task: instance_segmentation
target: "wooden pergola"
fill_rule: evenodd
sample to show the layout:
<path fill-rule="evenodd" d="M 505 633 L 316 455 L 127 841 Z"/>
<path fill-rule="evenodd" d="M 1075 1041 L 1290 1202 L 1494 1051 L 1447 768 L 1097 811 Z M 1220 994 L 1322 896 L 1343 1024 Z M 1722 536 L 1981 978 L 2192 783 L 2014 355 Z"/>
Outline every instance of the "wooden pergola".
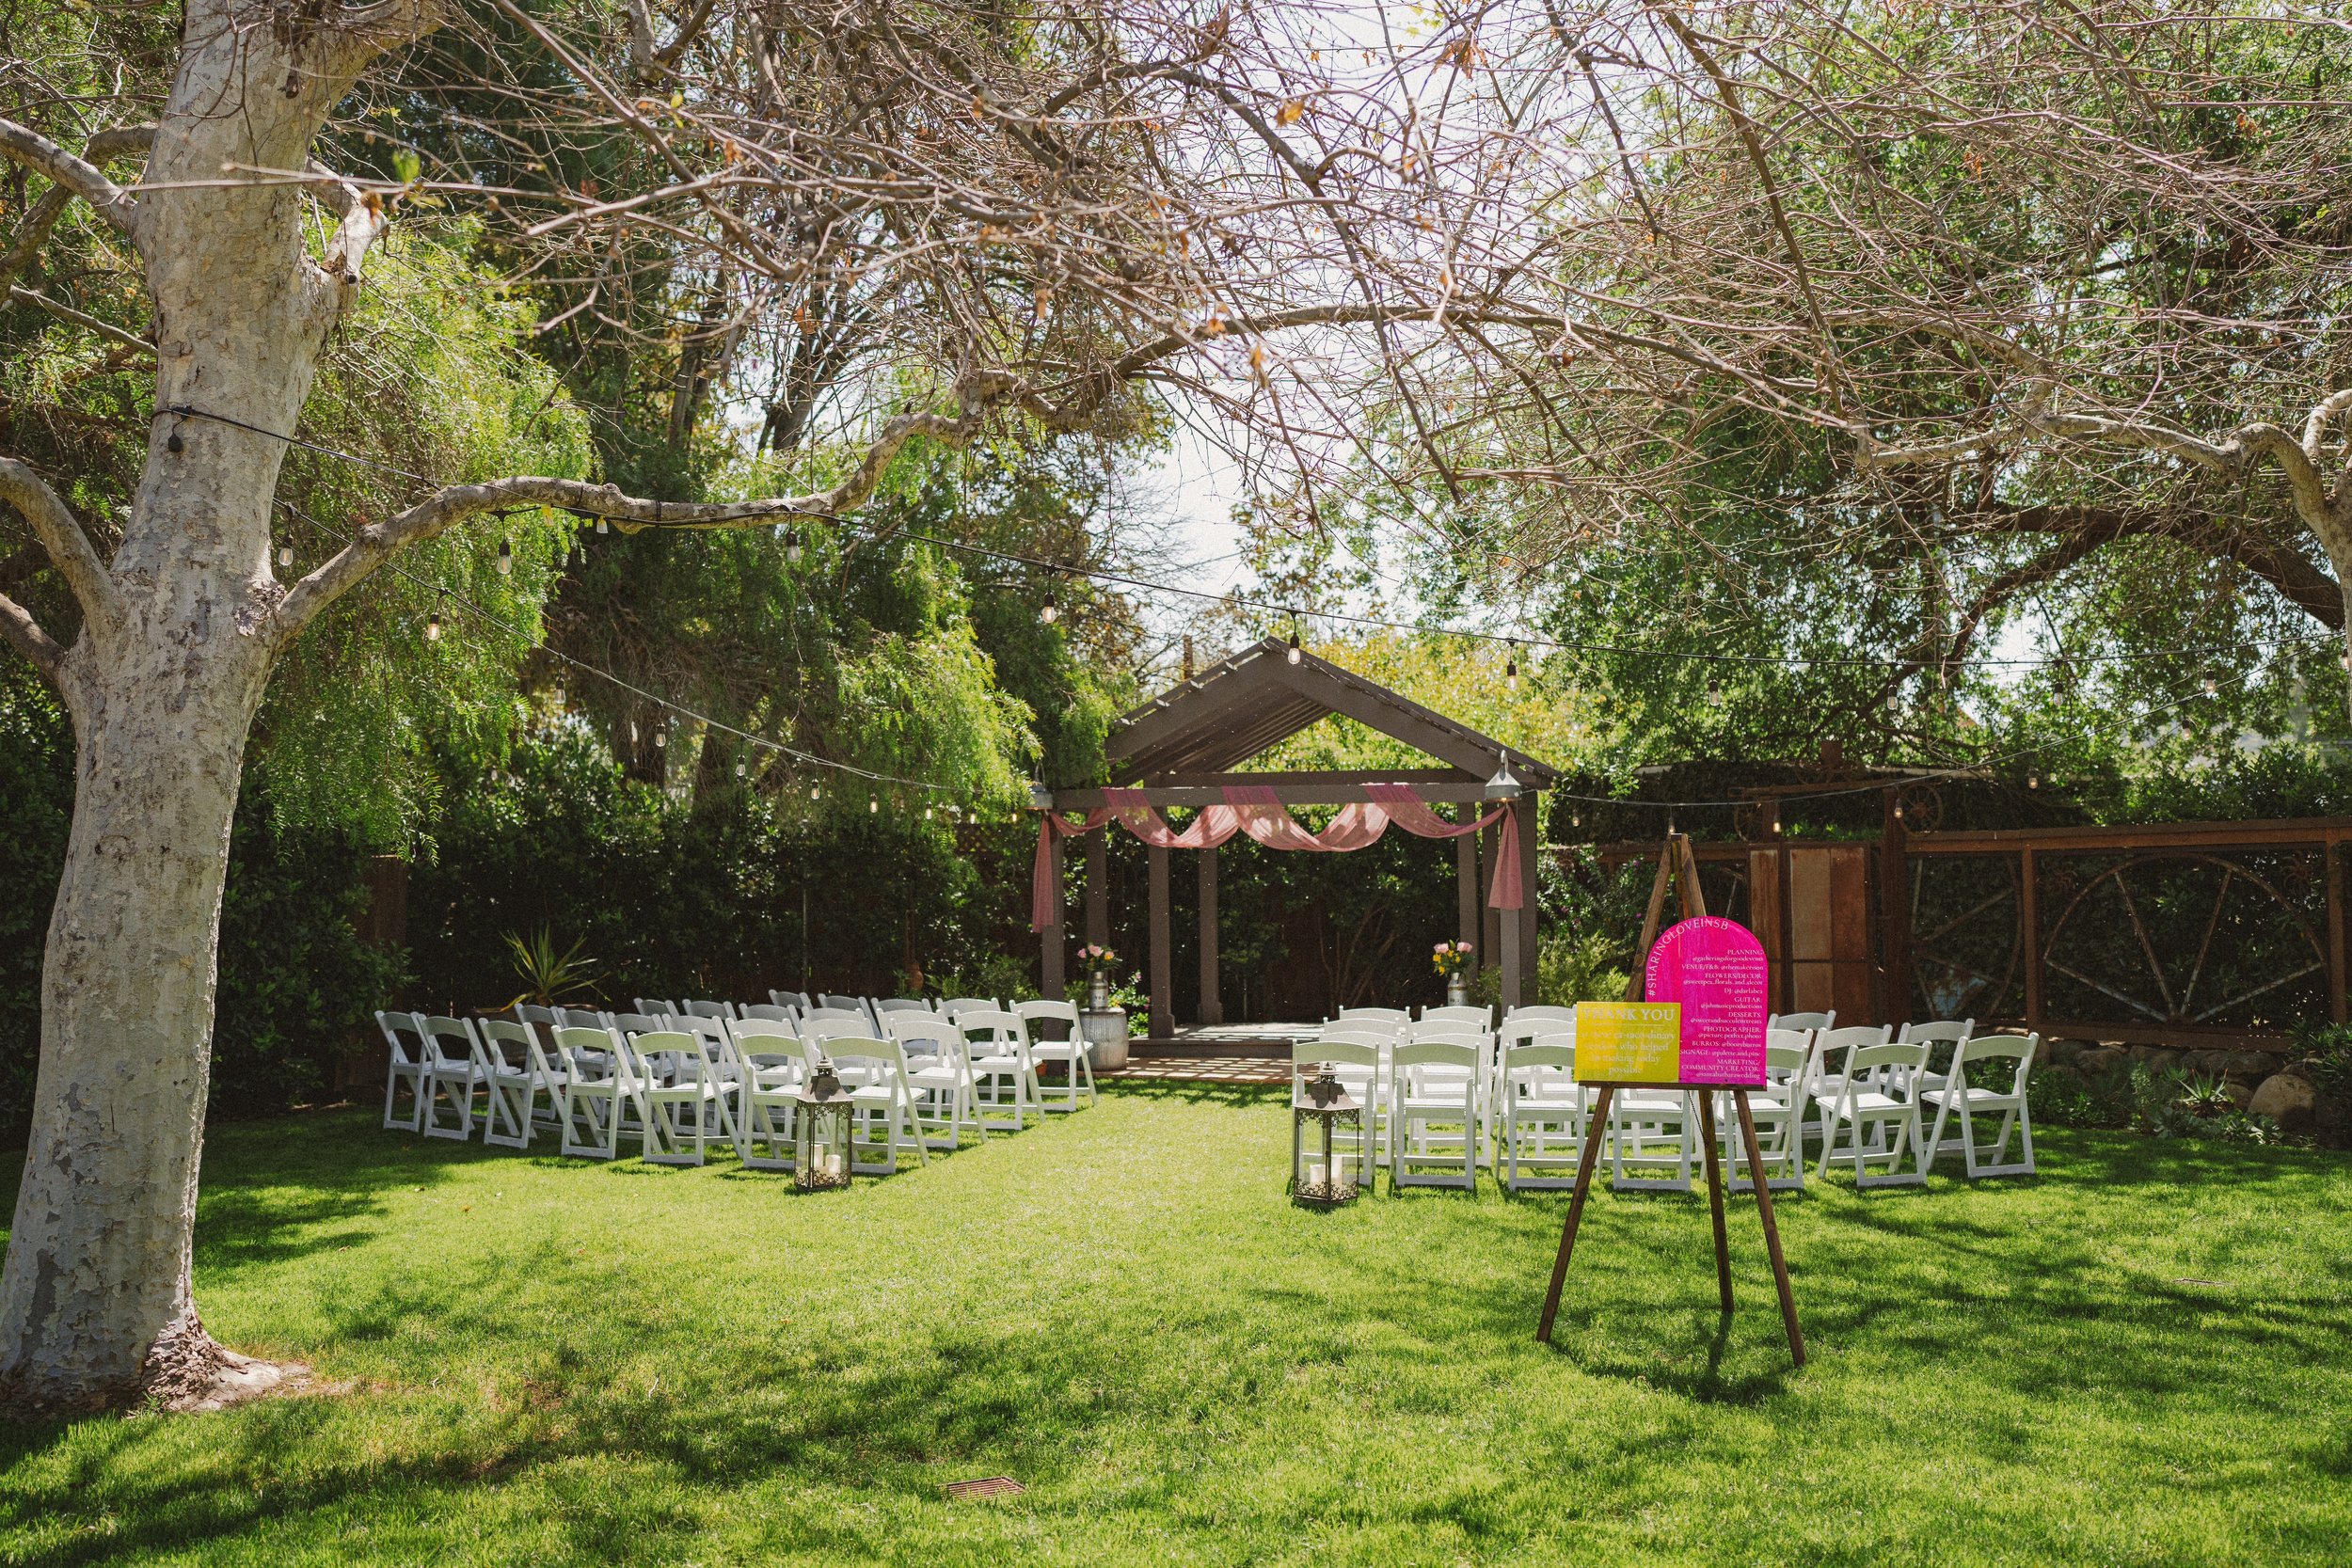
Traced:
<path fill-rule="evenodd" d="M 1284 806 L 1344 804 L 1367 800 L 1366 784 L 1408 784 L 1424 800 L 1472 809 L 1502 802 L 1514 813 L 1524 909 L 1502 911 L 1486 907 L 1501 837 L 1500 825 L 1457 839 L 1458 939 L 1471 942 L 1480 962 L 1499 964 L 1503 1004 L 1518 1005 L 1536 943 L 1535 876 L 1540 792 L 1558 782 L 1554 768 L 1356 673 L 1269 637 L 1218 662 L 1124 715 L 1107 738 L 1113 786 L 1139 789 L 1145 803 L 1163 810 L 1222 804 L 1226 785 L 1269 785 Z M 1333 714 L 1355 720 L 1431 757 L 1440 768 L 1245 773 L 1234 769 L 1276 744 Z M 1168 849 L 1148 846 L 1150 933 L 1147 969 L 1152 1036 L 1165 1037 L 1174 1030 Z M 1198 850 L 1201 1024 L 1223 1022 L 1218 983 L 1217 850 Z M 1085 933 L 1088 942 L 1109 944 L 1106 831 L 1086 834 Z M 1062 991 L 1068 935 L 1058 923 L 1041 931 L 1043 990 L 1054 996 Z M 1057 812 L 1087 812 L 1109 803 L 1101 787 L 1048 791 L 1038 803 Z M 1056 911 L 1062 910 L 1060 839 L 1051 844 Z"/>

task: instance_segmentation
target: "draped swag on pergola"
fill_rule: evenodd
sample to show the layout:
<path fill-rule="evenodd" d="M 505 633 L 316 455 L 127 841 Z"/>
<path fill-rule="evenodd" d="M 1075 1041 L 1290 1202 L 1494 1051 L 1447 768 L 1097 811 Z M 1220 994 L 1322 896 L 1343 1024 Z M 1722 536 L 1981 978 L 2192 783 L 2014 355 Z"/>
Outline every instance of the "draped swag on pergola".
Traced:
<path fill-rule="evenodd" d="M 1534 871 L 1538 792 L 1557 783 L 1554 769 L 1359 675 L 1269 638 L 1235 654 L 1123 716 L 1107 739 L 1114 783 L 1104 788 L 1038 789 L 1033 801 L 1041 816 L 1033 876 L 1032 927 L 1041 934 L 1043 990 L 1061 993 L 1067 945 L 1061 840 L 1079 836 L 1086 849 L 1086 941 L 1108 944 L 1107 855 L 1102 830 L 1115 820 L 1146 843 L 1149 866 L 1151 1034 L 1163 1038 L 1173 1033 L 1168 855 L 1173 848 L 1199 852 L 1201 1024 L 1222 1023 L 1217 968 L 1216 848 L 1238 832 L 1271 848 L 1335 852 L 1365 848 L 1393 825 L 1421 836 L 1457 841 L 1459 940 L 1470 942 L 1480 961 L 1500 965 L 1502 1002 L 1518 1004 L 1535 944 Z M 1439 768 L 1287 772 L 1231 771 L 1274 744 L 1333 714 L 1356 720 L 1447 765 Z M 1319 834 L 1291 816 L 1291 805 L 1335 804 L 1343 808 Z M 1162 813 L 1168 807 L 1193 807 L 1200 815 L 1182 832 L 1170 829 Z M 1431 808 L 1446 802 L 1456 807 L 1453 822 Z"/>

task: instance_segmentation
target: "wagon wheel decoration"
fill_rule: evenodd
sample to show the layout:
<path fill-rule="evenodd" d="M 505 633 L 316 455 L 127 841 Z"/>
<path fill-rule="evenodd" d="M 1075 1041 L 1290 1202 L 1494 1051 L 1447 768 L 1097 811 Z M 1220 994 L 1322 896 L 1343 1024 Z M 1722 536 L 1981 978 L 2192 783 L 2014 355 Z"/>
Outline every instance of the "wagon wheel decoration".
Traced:
<path fill-rule="evenodd" d="M 1935 831 L 1941 824 L 1944 814 L 1944 801 L 1940 789 L 1931 783 L 1916 783 L 1904 785 L 1898 791 L 1897 804 L 1906 830 L 1911 832 L 1927 832 Z"/>
<path fill-rule="evenodd" d="M 1979 1007 L 1998 1010 L 2016 984 L 2023 954 L 2020 937 L 2018 863 L 2005 854 L 1993 862 L 2001 872 L 1996 883 L 1979 898 L 1963 895 L 1964 906 L 1929 926 L 1926 910 L 1929 862 L 1916 860 L 1912 866 L 1912 962 L 1914 984 L 1931 1015 L 1939 1017 L 1982 1016 Z"/>
<path fill-rule="evenodd" d="M 2044 968 L 2072 979 L 2129 1008 L 2135 1015 L 2165 1024 L 2204 1024 L 2245 1004 L 2326 968 L 2325 950 L 2312 925 L 2272 881 L 2240 863 L 2209 853 L 2175 852 L 2135 856 L 2096 875 L 2079 890 L 2052 925 L 2043 952 Z M 2238 910 L 2249 909 L 2256 919 L 2265 912 L 2284 925 L 2288 950 L 2268 976 L 2219 999 L 2207 1000 L 2207 976 L 2216 954 L 2216 937 L 2234 902 Z M 2139 899 L 2133 895 L 2134 875 L 2157 866 L 2218 872 L 2211 900 L 2193 930 L 2167 931 L 2163 942 L 2149 929 L 2145 883 Z M 2129 935 L 2124 960 L 2102 966 L 2087 957 L 2079 969 L 2060 960 L 2061 943 L 2073 926 L 2090 952 L 2097 949 L 2088 931 L 2096 922 L 2120 915 Z M 2298 967 L 2285 967 L 2308 956 Z"/>
<path fill-rule="evenodd" d="M 1751 800 L 1735 806 L 1732 816 L 1734 836 L 1740 841 L 1753 843 L 1766 838 L 1766 828 L 1769 818 L 1767 802 L 1759 800 Z"/>

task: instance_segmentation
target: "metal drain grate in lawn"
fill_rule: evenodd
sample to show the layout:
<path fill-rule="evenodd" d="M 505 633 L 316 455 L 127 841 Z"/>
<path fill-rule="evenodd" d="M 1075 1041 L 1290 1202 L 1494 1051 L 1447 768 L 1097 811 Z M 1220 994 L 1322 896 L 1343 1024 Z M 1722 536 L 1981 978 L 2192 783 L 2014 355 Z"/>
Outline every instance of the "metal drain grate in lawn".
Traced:
<path fill-rule="evenodd" d="M 945 1488 L 948 1496 L 957 1501 L 1022 1494 L 1025 1491 L 1024 1485 L 1011 1478 L 1000 1476 L 948 1483 Z"/>

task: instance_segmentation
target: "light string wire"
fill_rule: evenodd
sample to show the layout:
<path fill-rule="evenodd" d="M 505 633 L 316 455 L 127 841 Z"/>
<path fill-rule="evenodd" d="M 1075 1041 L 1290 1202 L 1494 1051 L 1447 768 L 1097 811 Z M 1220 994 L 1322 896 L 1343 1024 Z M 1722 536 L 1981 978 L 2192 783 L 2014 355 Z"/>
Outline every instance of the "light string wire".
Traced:
<path fill-rule="evenodd" d="M 664 710 L 804 765 L 833 769 L 866 781 L 954 795 L 958 786 L 882 772 L 813 753 L 737 727 L 650 691 L 609 671 L 564 652 L 541 640 L 533 646 L 567 667 L 596 677 Z M 525 632 L 464 594 L 389 559 L 379 566 L 426 589 L 513 638 L 528 641 Z M 292 515 L 317 531 L 341 543 L 343 534 L 287 500 L 279 503 Z"/>
<path fill-rule="evenodd" d="M 876 783 L 952 795 L 958 786 L 884 773 L 813 754 L 708 717 L 542 642 L 537 646 L 567 666 L 596 676 L 660 707 L 770 752 Z M 821 517 L 877 541 L 896 536 L 1056 573 L 1299 615 L 1300 610 L 1161 584 L 1123 574 L 1059 564 L 1041 558 L 949 540 L 913 530 L 881 531 L 825 514 L 801 513 L 788 515 Z M 1775 665 L 1845 663 L 1880 666 L 1915 663 L 1864 658 L 1788 660 L 1751 656 L 1693 655 L 1551 642 L 1483 632 L 1415 626 L 1371 618 L 1306 611 L 1307 617 L 1339 620 L 1397 631 L 1449 636 L 1487 642 L 1518 641 L 1566 651 L 1597 651 Z M 1835 799 L 1938 781 L 1980 775 L 2036 755 L 2042 747 L 2024 746 L 1974 763 L 1908 773 L 1900 780 L 1836 786 L 1777 798 L 1785 802 Z M 431 486 L 436 482 L 395 466 L 181 404 L 157 409 L 157 416 L 208 419 L 358 466 L 373 468 Z M 1735 809 L 1757 803 L 1756 799 L 1660 801 L 1553 790 L 1555 798 L 1585 805 L 1669 810 Z M 466 595 L 388 559 L 382 566 L 439 594 L 514 638 L 523 633 Z M 2176 713 L 2195 700 L 2218 693 L 2197 689 L 2149 708 L 2150 717 Z M 2170 657 L 2151 649 L 2144 655 L 2083 656 L 2009 663 L 2088 663 L 2136 657 Z M 286 501 L 280 504 L 311 528 L 340 539 L 342 534 Z M 572 509 L 528 505 L 503 511 L 564 510 L 585 519 L 594 515 Z M 2277 645 L 2311 643 L 2318 638 L 2277 639 Z M 690 531 L 690 525 L 645 524 L 637 526 Z"/>
<path fill-rule="evenodd" d="M 882 529 L 816 510 L 778 510 L 778 522 L 801 518 L 825 521 L 876 542 L 906 538 L 977 558 L 1022 565 L 1040 572 L 1297 619 L 1500 645 L 1715 665 L 1772 667 L 1804 671 L 1821 666 L 1918 670 L 1937 668 L 1934 659 L 1865 655 L 1784 656 L 1634 647 L 1615 643 L 1552 640 L 1530 634 L 1413 624 L 1342 610 L 1304 609 L 1292 604 L 1190 588 L 1105 568 L 1073 564 L 904 528 Z M 2250 640 L 2203 648 L 2146 648 L 2015 658 L 1965 658 L 1963 668 L 2072 668 L 2156 660 L 2201 660 L 2248 649 L 2318 646 L 2332 640 L 2325 634 Z M 327 456 L 438 488 L 437 482 L 397 466 L 182 404 L 159 408 L 156 415 L 210 420 Z M 706 531 L 710 525 L 679 522 L 629 520 L 623 531 Z M 594 512 L 545 503 L 525 503 L 501 511 L 560 510 L 586 521 L 598 520 Z"/>

